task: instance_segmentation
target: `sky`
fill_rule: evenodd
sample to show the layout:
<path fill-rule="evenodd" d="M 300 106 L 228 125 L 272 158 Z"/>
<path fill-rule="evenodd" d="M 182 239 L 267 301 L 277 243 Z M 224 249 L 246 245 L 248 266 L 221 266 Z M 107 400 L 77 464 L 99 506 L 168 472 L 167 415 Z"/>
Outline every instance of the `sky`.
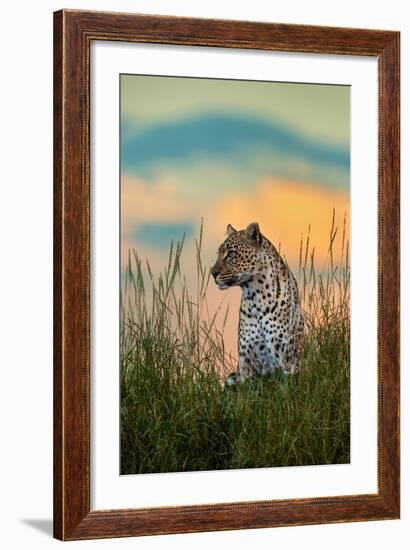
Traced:
<path fill-rule="evenodd" d="M 206 265 L 212 265 L 218 246 L 226 237 L 226 227 L 229 223 L 239 230 L 255 220 L 259 223 L 262 233 L 279 248 L 293 270 L 297 269 L 301 236 L 306 236 L 309 227 L 319 270 L 326 262 L 332 211 L 336 210 L 336 223 L 340 225 L 346 213 L 349 228 L 350 138 L 350 87 L 344 86 L 129 75 L 120 75 L 121 156 L 121 260 L 124 267 L 130 248 L 135 248 L 141 257 L 148 258 L 155 272 L 166 264 L 170 243 L 186 236 L 183 263 L 188 282 L 194 277 L 194 245 L 202 219 L 204 230 L 204 257 Z M 223 298 L 233 312 L 237 311 L 240 294 L 239 288 L 220 292 L 211 282 L 208 299 L 215 309 Z M 237 314 L 232 313 L 227 326 L 229 347 L 236 348 Z"/>

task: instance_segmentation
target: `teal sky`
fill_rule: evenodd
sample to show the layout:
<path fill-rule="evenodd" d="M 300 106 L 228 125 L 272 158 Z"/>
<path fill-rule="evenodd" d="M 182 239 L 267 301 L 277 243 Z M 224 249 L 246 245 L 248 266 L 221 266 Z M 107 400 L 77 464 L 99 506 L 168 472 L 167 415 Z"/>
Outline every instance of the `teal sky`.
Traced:
<path fill-rule="evenodd" d="M 121 113 L 124 120 L 137 123 L 140 131 L 167 121 L 175 121 L 202 113 L 231 113 L 246 112 L 248 116 L 285 125 L 306 137 L 311 137 L 348 147 L 350 132 L 350 87 L 344 86 L 229 80 L 121 75 Z"/>

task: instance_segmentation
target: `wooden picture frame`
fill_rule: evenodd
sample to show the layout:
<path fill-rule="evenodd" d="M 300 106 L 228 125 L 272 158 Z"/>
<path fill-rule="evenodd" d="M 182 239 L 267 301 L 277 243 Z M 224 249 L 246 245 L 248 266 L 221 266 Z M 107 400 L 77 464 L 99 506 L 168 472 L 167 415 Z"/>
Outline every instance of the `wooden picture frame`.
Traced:
<path fill-rule="evenodd" d="M 251 528 L 398 518 L 400 506 L 399 447 L 399 85 L 399 32 L 186 18 L 64 10 L 54 13 L 54 537 L 64 540 Z M 138 509 L 90 510 L 90 139 L 89 135 L 90 107 L 90 46 L 93 40 L 157 43 L 166 44 L 366 56 L 377 58 L 378 66 L 379 153 L 378 164 L 378 493 L 301 499 Z"/>

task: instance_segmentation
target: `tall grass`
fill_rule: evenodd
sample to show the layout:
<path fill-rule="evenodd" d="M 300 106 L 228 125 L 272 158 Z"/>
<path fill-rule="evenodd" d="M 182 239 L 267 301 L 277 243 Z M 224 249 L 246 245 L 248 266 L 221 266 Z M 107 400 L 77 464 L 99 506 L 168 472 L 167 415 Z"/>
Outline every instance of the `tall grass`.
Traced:
<path fill-rule="evenodd" d="M 262 380 L 251 380 L 241 385 L 238 391 L 223 391 L 223 378 L 237 366 L 224 347 L 224 329 L 229 310 L 209 313 L 206 296 L 210 275 L 209 268 L 202 264 L 202 226 L 196 246 L 197 283 L 194 289 L 189 289 L 181 269 L 181 257 L 184 241 L 171 246 L 167 262 L 162 272 L 155 277 L 148 262 L 144 264 L 134 249 L 130 251 L 122 288 L 121 309 L 121 474 L 343 463 L 350 462 L 349 382 L 350 276 L 346 222 L 341 229 L 341 250 L 335 251 L 337 231 L 334 212 L 329 235 L 329 248 L 326 268 L 319 273 L 315 267 L 315 249 L 311 246 L 309 233 L 301 242 L 299 268 L 299 287 L 307 326 L 301 371 L 297 375 L 286 377 L 279 375 Z"/>

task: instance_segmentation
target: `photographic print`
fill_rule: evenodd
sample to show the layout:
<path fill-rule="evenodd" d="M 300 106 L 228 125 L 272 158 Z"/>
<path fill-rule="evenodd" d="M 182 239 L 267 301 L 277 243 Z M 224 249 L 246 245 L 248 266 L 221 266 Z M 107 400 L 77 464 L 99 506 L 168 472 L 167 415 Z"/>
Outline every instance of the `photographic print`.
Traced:
<path fill-rule="evenodd" d="M 350 86 L 121 74 L 120 79 L 120 150 L 121 256 L 120 305 L 121 475 L 350 463 Z"/>
<path fill-rule="evenodd" d="M 70 540 L 392 519 L 400 518 L 400 135 L 400 33 L 391 31 L 69 10 L 54 13 L 54 423 L 54 537 Z"/>

